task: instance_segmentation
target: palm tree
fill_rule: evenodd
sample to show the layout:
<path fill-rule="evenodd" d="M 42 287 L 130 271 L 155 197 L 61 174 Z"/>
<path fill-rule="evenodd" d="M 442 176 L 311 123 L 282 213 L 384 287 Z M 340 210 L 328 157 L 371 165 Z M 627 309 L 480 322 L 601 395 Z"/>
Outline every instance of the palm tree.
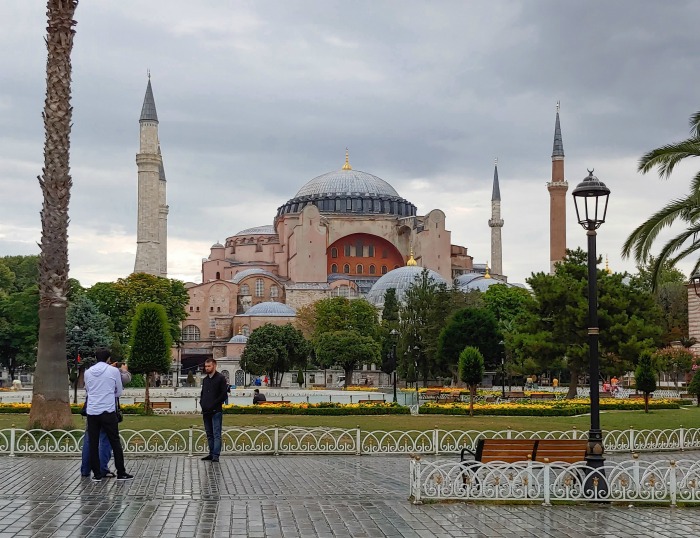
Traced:
<path fill-rule="evenodd" d="M 71 92 L 71 54 L 76 23 L 73 19 L 78 0 L 47 0 L 47 31 L 46 96 L 43 116 L 45 132 L 44 165 L 39 181 L 43 193 L 41 250 L 39 265 L 39 335 L 30 424 L 45 429 L 72 428 L 72 420 L 69 403 L 68 381 L 66 359 L 66 316 L 68 284 L 68 207 L 72 182 L 70 174 L 69 159 L 72 108 L 70 104 Z"/>
<path fill-rule="evenodd" d="M 652 286 L 655 291 L 663 267 L 667 264 L 672 265 L 699 250 L 700 244 L 696 239 L 700 229 L 700 172 L 692 179 L 688 195 L 670 202 L 637 227 L 626 240 L 622 249 L 622 256 L 626 258 L 633 256 L 637 263 L 646 263 L 651 257 L 650 251 L 658 235 L 663 229 L 671 226 L 678 220 L 687 224 L 686 229 L 666 242 L 652 263 Z M 668 179 L 676 165 L 688 157 L 700 157 L 700 111 L 690 117 L 691 136 L 683 141 L 663 146 L 646 153 L 639 161 L 638 171 L 646 173 L 656 167 L 661 178 Z M 692 274 L 697 272 L 700 265 L 699 259 L 692 270 Z"/>

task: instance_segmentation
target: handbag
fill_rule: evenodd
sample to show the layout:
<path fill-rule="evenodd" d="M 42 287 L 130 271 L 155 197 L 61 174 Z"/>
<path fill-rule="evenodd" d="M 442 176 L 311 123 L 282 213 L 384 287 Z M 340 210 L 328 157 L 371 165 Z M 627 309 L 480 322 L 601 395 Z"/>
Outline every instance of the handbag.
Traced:
<path fill-rule="evenodd" d="M 80 412 L 81 416 L 86 417 L 87 417 L 87 395 L 85 401 L 86 402 L 84 402 Z"/>
<path fill-rule="evenodd" d="M 118 423 L 121 423 L 123 420 L 123 414 L 121 409 L 120 406 L 119 398 L 115 398 L 115 410 L 117 418 Z"/>

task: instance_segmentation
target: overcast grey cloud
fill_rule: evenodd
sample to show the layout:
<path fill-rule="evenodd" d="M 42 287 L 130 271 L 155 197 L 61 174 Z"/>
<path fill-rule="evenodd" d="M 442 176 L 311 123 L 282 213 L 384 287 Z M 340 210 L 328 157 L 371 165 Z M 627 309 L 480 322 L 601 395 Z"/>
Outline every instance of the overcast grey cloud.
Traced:
<path fill-rule="evenodd" d="M 70 250 L 71 275 L 85 285 L 129 275 L 135 256 L 138 120 L 150 68 L 160 123 L 160 137 L 168 183 L 170 276 L 198 282 L 201 261 L 211 244 L 248 227 L 272 223 L 276 210 L 310 178 L 341 167 L 347 145 L 353 167 L 382 177 L 423 213 L 435 208 L 444 209 L 454 244 L 466 245 L 478 263 L 490 260 L 489 217 L 493 159 L 499 157 L 503 218 L 504 270 L 512 281 L 523 282 L 532 272 L 549 270 L 549 199 L 545 184 L 549 180 L 556 100 L 562 101 L 561 118 L 570 192 L 591 167 L 612 190 L 608 220 L 599 233 L 599 253 L 608 254 L 613 270 L 634 270 L 633 262 L 620 260 L 621 244 L 634 227 L 663 204 L 685 193 L 694 168 L 684 164 L 669 181 L 636 173 L 636 160 L 648 149 L 687 137 L 687 118 L 698 109 L 697 29 L 700 3 L 691 1 L 543 1 L 367 2 L 314 1 L 240 2 L 165 0 L 82 0 L 76 13 L 73 96 L 74 118 L 71 162 L 74 185 L 71 203 Z M 41 114 L 45 89 L 45 1 L 9 0 L 0 4 L 0 74 L 0 255 L 38 253 L 41 195 L 36 177 L 41 173 L 43 141 Z M 585 246 L 585 234 L 575 222 L 573 201 L 568 193 L 568 247 Z"/>

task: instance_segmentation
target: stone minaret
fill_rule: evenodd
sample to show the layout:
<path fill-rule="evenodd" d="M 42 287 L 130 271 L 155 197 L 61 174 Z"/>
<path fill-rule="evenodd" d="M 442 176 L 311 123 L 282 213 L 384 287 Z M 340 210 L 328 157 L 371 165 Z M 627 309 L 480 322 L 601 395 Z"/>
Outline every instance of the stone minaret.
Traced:
<path fill-rule="evenodd" d="M 140 272 L 163 277 L 167 277 L 167 223 L 168 207 L 166 203 L 166 179 L 160 149 L 158 133 L 158 119 L 149 75 L 147 87 L 140 118 L 140 150 L 136 157 L 138 172 L 138 209 L 137 232 L 137 248 L 134 273 Z"/>
<path fill-rule="evenodd" d="M 491 203 L 491 219 L 489 219 L 488 224 L 491 229 L 491 269 L 494 274 L 499 275 L 503 275 L 502 260 L 502 245 L 501 232 L 504 222 L 501 218 L 501 203 L 497 164 L 497 158 L 495 162 L 494 172 L 493 187 Z"/>
<path fill-rule="evenodd" d="M 566 193 L 569 188 L 564 176 L 564 154 L 559 115 L 560 105 L 558 101 L 557 107 L 552 158 L 552 171 L 551 182 L 547 183 L 547 187 L 550 194 L 550 273 L 554 273 L 555 264 L 563 260 L 566 254 Z"/>

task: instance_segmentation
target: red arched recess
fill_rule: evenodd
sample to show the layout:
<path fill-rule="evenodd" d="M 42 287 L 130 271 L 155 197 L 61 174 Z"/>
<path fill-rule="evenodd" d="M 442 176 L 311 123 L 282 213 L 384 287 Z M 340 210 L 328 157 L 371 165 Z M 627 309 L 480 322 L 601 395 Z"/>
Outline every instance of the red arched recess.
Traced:
<path fill-rule="evenodd" d="M 327 274 L 333 273 L 331 266 L 335 265 L 338 273 L 342 273 L 345 265 L 349 265 L 350 272 L 345 273 L 354 276 L 362 276 L 379 277 L 386 272 L 393 270 L 396 266 L 400 267 L 405 265 L 403 257 L 393 244 L 382 238 L 369 234 L 351 234 L 334 242 L 327 250 Z M 385 270 L 381 271 L 384 266 Z"/>

